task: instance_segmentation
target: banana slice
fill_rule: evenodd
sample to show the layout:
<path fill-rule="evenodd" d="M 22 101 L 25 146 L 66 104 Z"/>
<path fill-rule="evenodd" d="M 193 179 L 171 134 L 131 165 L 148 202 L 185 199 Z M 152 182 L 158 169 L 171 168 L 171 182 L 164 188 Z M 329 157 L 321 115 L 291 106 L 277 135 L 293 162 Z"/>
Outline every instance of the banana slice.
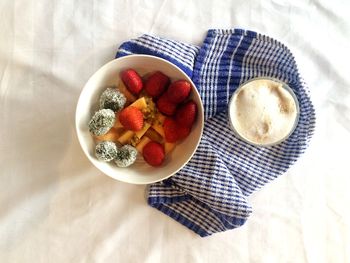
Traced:
<path fill-rule="evenodd" d="M 117 141 L 123 145 L 128 143 L 132 138 L 134 136 L 134 132 L 130 130 L 125 130 L 123 134 L 119 137 Z"/>
<path fill-rule="evenodd" d="M 157 112 L 156 117 L 152 126 L 152 128 L 156 131 L 164 138 L 165 136 L 163 126 L 164 121 L 166 117 L 162 114 Z"/>
<path fill-rule="evenodd" d="M 146 99 L 145 97 L 142 97 L 133 102 L 130 106 L 132 106 L 137 108 L 142 111 L 143 109 L 147 108 L 147 104 Z"/>
<path fill-rule="evenodd" d="M 159 133 L 164 139 L 165 136 L 164 129 L 162 125 L 157 124 L 153 124 L 152 127 L 155 131 Z"/>
<path fill-rule="evenodd" d="M 138 152 L 142 153 L 144 147 L 147 143 L 151 141 L 152 140 L 148 137 L 147 136 L 143 136 L 139 143 L 136 146 L 136 150 L 137 148 Z"/>
<path fill-rule="evenodd" d="M 145 122 L 143 128 L 140 130 L 136 132 L 135 133 L 135 134 L 140 140 L 142 137 L 151 126 L 151 124 L 147 122 Z"/>
<path fill-rule="evenodd" d="M 176 144 L 176 143 L 165 142 L 164 144 L 164 148 L 165 154 L 168 154 L 169 153 L 175 148 Z"/>
<path fill-rule="evenodd" d="M 102 141 L 110 141 L 117 142 L 123 132 L 123 130 L 119 128 L 116 128 L 112 127 L 106 134 L 99 136 L 94 136 L 94 137 L 97 142 Z"/>

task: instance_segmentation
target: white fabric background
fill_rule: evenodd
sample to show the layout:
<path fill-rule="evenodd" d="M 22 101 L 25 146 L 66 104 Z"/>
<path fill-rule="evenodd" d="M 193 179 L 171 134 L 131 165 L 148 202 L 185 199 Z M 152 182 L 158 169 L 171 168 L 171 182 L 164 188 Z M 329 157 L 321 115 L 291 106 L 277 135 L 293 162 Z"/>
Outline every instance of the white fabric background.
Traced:
<path fill-rule="evenodd" d="M 259 1 L 202 1 L 123 1 L 103 0 L 49 1 L 1 0 L 0 5 L 0 196 L 0 262 L 269 262 L 350 262 L 349 160 L 350 138 L 350 76 L 349 72 L 350 36 L 349 1 L 291 1 L 283 0 Z M 103 175 L 89 163 L 80 148 L 74 131 L 74 111 L 79 94 L 86 80 L 101 66 L 113 58 L 117 47 L 121 42 L 144 33 L 148 33 L 196 44 L 200 44 L 208 28 L 229 28 L 234 27 L 252 29 L 274 37 L 285 43 L 295 55 L 302 74 L 309 85 L 317 113 L 317 129 L 307 153 L 284 175 L 250 197 L 255 212 L 243 227 L 203 239 L 158 211 L 147 206 L 145 199 L 145 187 L 125 184 Z"/>

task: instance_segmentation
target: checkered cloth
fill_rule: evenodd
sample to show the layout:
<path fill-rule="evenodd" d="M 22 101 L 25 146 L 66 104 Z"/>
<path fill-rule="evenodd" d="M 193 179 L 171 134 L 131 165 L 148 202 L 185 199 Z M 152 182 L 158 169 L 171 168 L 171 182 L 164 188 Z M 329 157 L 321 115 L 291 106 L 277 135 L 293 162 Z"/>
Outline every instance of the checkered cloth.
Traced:
<path fill-rule="evenodd" d="M 188 164 L 174 176 L 162 182 L 150 185 L 148 203 L 179 222 L 203 237 L 243 225 L 253 210 L 247 201 L 247 197 L 252 193 L 285 172 L 298 158 L 305 150 L 313 133 L 315 124 L 315 113 L 305 84 L 299 74 L 295 60 L 289 49 L 279 42 L 269 37 L 250 31 L 234 29 L 232 30 L 209 30 L 204 42 L 201 47 L 147 35 L 123 43 L 119 48 L 116 57 L 132 54 L 147 54 L 157 56 L 165 59 L 180 67 L 193 81 L 197 87 L 204 105 L 205 115 L 205 125 L 202 139 L 197 151 Z M 276 78 L 285 82 L 292 88 L 298 99 L 300 106 L 300 117 L 298 125 L 292 135 L 283 143 L 270 147 L 255 147 L 244 142 L 235 136 L 228 124 L 227 107 L 231 95 L 240 84 L 254 77 L 263 76 Z"/>

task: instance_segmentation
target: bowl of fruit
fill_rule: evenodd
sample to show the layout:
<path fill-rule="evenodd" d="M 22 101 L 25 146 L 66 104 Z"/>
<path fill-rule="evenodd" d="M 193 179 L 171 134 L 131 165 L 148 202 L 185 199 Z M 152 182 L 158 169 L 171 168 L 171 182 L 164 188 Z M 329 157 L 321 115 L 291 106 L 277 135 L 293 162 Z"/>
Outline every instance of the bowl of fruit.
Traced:
<path fill-rule="evenodd" d="M 195 152 L 201 139 L 204 123 L 203 106 L 198 92 L 190 78 L 177 66 L 163 59 L 147 55 L 129 55 L 112 61 L 106 64 L 90 77 L 83 89 L 78 100 L 76 111 L 76 131 L 81 147 L 92 164 L 105 174 L 113 178 L 124 182 L 136 184 L 147 184 L 161 181 L 173 175 L 186 165 Z"/>

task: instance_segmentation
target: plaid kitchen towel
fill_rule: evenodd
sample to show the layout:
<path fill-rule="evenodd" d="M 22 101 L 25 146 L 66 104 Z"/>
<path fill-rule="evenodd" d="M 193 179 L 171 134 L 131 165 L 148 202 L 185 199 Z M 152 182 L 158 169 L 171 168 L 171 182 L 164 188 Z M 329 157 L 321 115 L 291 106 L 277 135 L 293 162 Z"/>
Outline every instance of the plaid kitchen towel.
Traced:
<path fill-rule="evenodd" d="M 250 31 L 238 29 L 232 30 L 209 30 L 201 47 L 147 35 L 123 43 L 119 48 L 116 57 L 132 54 L 147 54 L 161 57 L 175 64 L 191 77 L 198 89 L 204 106 L 205 114 L 205 125 L 202 139 L 198 149 L 188 164 L 174 176 L 162 182 L 150 185 L 148 203 L 179 222 L 203 237 L 243 225 L 253 210 L 247 201 L 247 197 L 252 193 L 285 172 L 298 158 L 306 149 L 315 127 L 315 112 L 309 96 L 307 87 L 299 74 L 295 59 L 287 47 L 272 38 Z M 228 124 L 227 107 L 231 95 L 240 84 L 254 77 L 263 76 L 276 78 L 285 82 L 292 88 L 298 98 L 300 109 L 300 116 L 298 125 L 292 135 L 284 142 L 272 147 L 256 147 L 246 143 L 235 136 Z"/>

